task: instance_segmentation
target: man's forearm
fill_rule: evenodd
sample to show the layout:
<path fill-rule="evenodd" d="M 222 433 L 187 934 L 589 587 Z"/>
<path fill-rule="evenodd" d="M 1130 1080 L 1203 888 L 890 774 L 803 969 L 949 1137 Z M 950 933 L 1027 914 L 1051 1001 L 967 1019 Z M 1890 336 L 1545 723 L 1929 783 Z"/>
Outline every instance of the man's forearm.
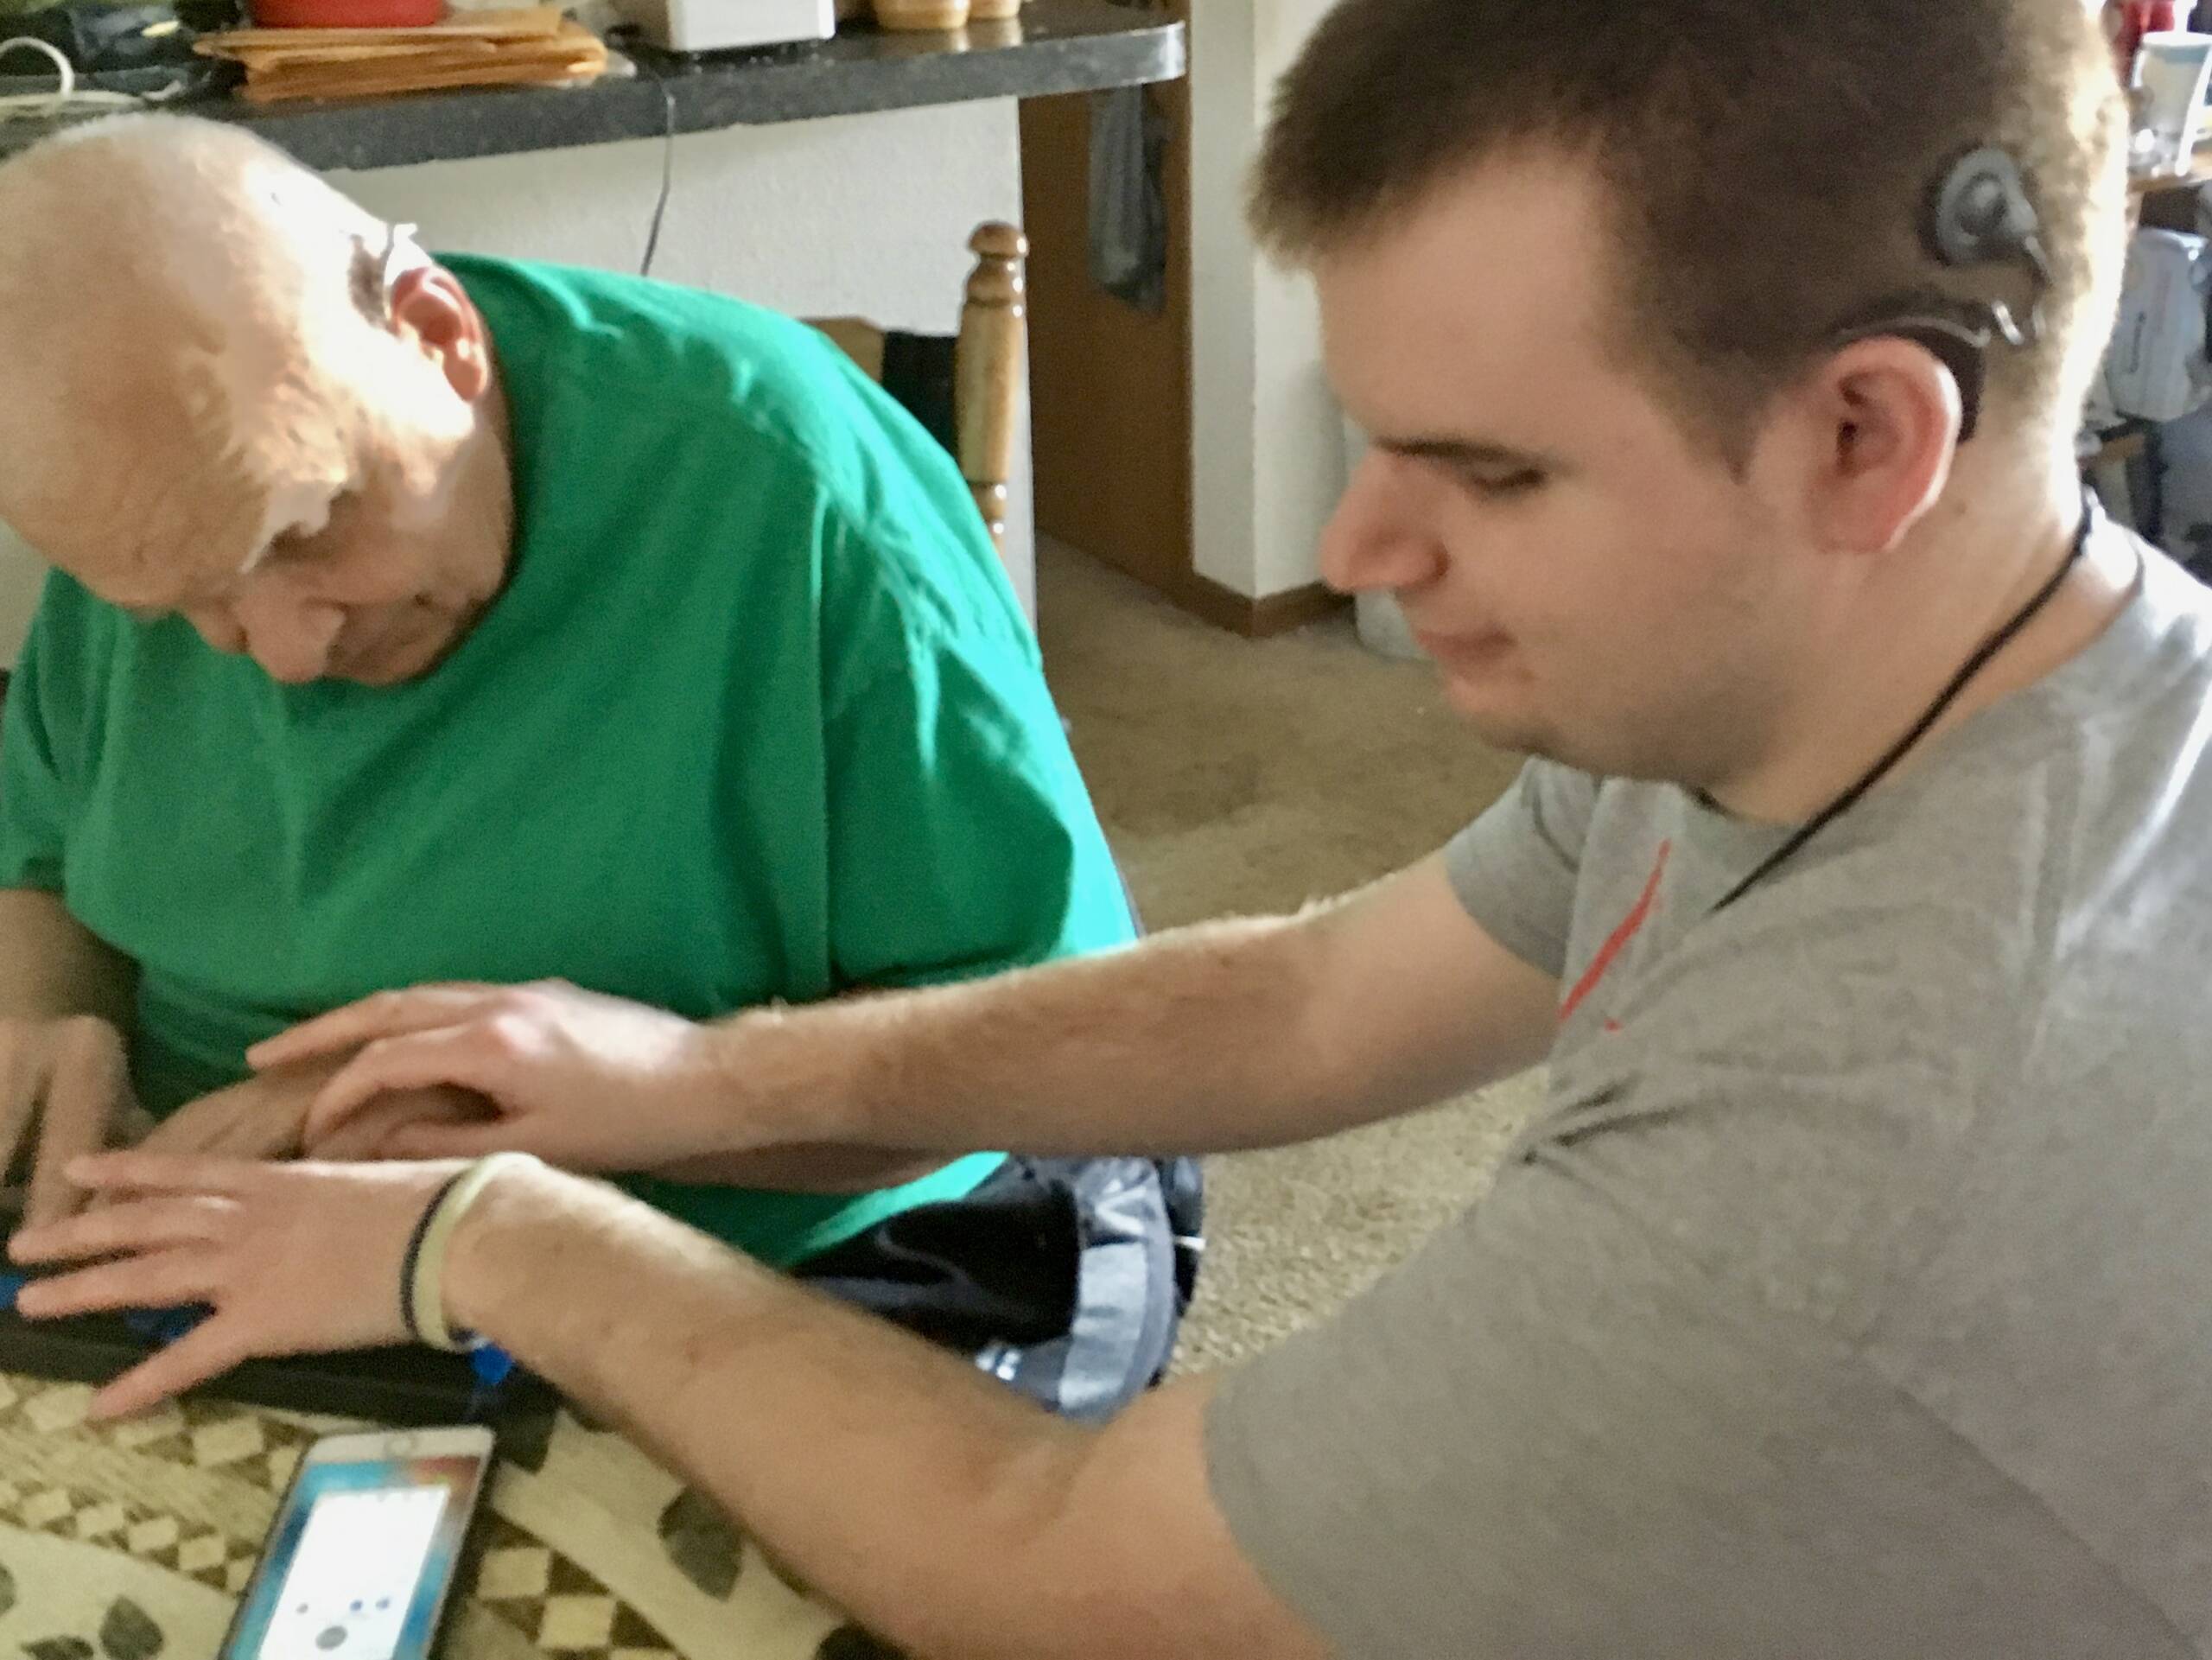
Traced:
<path fill-rule="evenodd" d="M 1537 1062 L 1555 1032 L 1556 983 L 1505 951 L 1466 917 L 1439 861 L 1430 861 L 1345 900 L 1292 918 L 1216 924 L 1158 937 L 1141 946 L 976 983 L 804 1010 L 753 1012 L 726 1027 L 722 1089 L 739 1146 L 778 1140 L 955 1151 L 982 1145 L 1040 1154 L 1177 1154 L 1233 1150 L 1302 1141 L 1407 1111 Z"/>
<path fill-rule="evenodd" d="M 497 1180 L 460 1230 L 447 1263 L 446 1295 L 453 1320 L 492 1339 L 708 1493 L 802 1578 L 877 1631 L 918 1654 L 1019 1655 L 1032 1660 L 1069 1651 L 1043 1638 L 1054 1588 L 1028 1583 L 1021 1563 L 1081 1466 L 1091 1434 L 1048 1417 L 960 1359 L 785 1282 L 644 1208 L 582 1182 L 540 1174 Z"/>
<path fill-rule="evenodd" d="M 131 966 L 71 917 L 57 895 L 37 890 L 0 890 L 0 1020 L 45 1021 L 83 1014 L 95 1015 L 127 1032 L 134 986 Z"/>
<path fill-rule="evenodd" d="M 498 1123 L 397 1136 L 393 1151 L 429 1157 L 518 1147 L 580 1170 L 725 1169 L 723 1161 L 784 1149 L 837 1148 L 946 1157 L 981 1148 L 1060 1155 L 1204 1154 L 1303 1141 L 1422 1107 L 1539 1062 L 1556 1034 L 1557 977 L 1503 945 L 1472 919 L 1440 855 L 1347 899 L 1293 918 L 1215 924 L 1156 937 L 1139 946 L 966 983 L 805 1008 L 753 1009 L 715 1026 L 557 982 L 517 987 L 434 986 L 382 994 L 310 1022 L 253 1051 L 256 1065 L 353 1053 L 311 1113 L 311 1133 L 342 1123 L 386 1093 L 450 1084 L 499 1103 Z"/>
<path fill-rule="evenodd" d="M 1325 1025 L 1313 1015 L 1322 970 L 1303 923 L 1287 919 L 1217 924 L 1157 938 L 1141 948 L 1052 964 L 996 979 L 802 1009 L 753 1012 L 729 1023 L 729 1092 L 744 1123 L 787 1125 L 812 1141 L 955 1151 L 985 1144 L 1040 1154 L 1172 1154 L 1270 1144 L 1324 1133 L 1362 1115 L 1347 1059 L 1326 1053 Z"/>

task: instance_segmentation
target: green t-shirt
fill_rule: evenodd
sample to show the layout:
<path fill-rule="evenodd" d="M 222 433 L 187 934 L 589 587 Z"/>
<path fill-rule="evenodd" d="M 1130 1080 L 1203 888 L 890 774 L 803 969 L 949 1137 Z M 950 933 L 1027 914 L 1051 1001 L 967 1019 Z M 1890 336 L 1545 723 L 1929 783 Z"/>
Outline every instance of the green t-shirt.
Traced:
<path fill-rule="evenodd" d="M 51 576 L 7 703 L 0 760 L 0 887 L 42 887 L 141 970 L 131 1065 L 143 1101 L 158 1115 L 244 1076 L 244 1049 L 298 1020 L 385 988 L 460 978 L 508 983 L 553 976 L 702 1019 L 759 1003 L 954 979 L 1127 943 L 1132 928 L 1119 881 L 1044 684 L 1039 654 L 964 485 L 944 450 L 820 334 L 728 299 L 610 275 L 474 258 L 448 261 L 489 322 L 513 412 L 518 551 L 507 588 L 473 632 L 433 673 L 397 687 L 276 684 L 251 661 L 213 652 L 181 618 L 143 622 Z M 979 1154 L 908 1186 L 850 1199 L 633 1183 L 653 1203 L 772 1262 L 798 1262 L 906 1208 L 972 1192 L 1000 1157 Z"/>

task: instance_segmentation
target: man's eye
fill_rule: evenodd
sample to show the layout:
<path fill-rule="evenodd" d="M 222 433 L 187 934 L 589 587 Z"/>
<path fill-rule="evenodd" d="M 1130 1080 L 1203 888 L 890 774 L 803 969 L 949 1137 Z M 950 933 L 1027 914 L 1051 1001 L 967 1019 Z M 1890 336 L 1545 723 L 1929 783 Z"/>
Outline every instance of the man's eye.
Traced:
<path fill-rule="evenodd" d="M 1541 469 L 1528 468 L 1508 473 L 1484 472 L 1465 474 L 1463 480 L 1476 494 L 1490 499 L 1508 499 L 1527 495 L 1543 487 L 1548 481 L 1547 476 Z"/>

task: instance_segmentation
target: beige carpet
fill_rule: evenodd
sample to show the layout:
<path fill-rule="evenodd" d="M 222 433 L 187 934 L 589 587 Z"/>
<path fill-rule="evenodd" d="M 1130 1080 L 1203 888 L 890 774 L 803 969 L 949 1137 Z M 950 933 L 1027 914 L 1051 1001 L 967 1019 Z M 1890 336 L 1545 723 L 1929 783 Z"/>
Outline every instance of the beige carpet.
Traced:
<path fill-rule="evenodd" d="M 1039 620 L 1048 671 L 1103 818 L 1152 928 L 1225 914 L 1274 913 L 1358 886 L 1431 852 L 1506 787 L 1516 763 L 1477 742 L 1442 703 L 1427 665 L 1389 663 L 1362 649 L 1346 616 L 1268 642 L 1245 642 L 1186 617 L 1135 583 L 1079 555 L 1047 546 L 1039 556 Z M 1427 1115 L 1303 1148 L 1211 1161 L 1212 1247 L 1198 1307 L 1187 1328 L 1181 1364 L 1198 1370 L 1237 1361 L 1327 1314 L 1479 1195 L 1503 1144 L 1536 1103 L 1532 1077 Z"/>

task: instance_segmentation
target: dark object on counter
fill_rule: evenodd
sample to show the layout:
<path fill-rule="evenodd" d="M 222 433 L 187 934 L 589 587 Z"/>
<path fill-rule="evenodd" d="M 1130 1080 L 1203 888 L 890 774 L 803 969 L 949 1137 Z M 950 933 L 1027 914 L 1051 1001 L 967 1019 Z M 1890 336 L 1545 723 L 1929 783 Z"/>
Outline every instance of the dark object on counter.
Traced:
<path fill-rule="evenodd" d="M 213 60 L 196 59 L 189 62 L 79 73 L 76 86 L 82 90 L 120 93 L 159 101 L 151 107 L 166 107 L 172 99 L 179 103 L 221 98 L 243 80 L 243 70 L 236 64 Z M 38 75 L 0 74 L 0 94 L 51 94 L 54 90 L 54 77 L 51 70 Z"/>
<path fill-rule="evenodd" d="M 187 0 L 182 5 L 72 3 L 47 7 L 10 21 L 4 32 L 47 41 L 67 56 L 86 89 L 149 96 L 213 96 L 225 90 L 238 78 L 236 67 L 195 56 L 193 44 L 200 33 L 231 27 L 240 15 L 235 0 Z M 0 76 L 0 91 L 41 92 L 51 89 L 51 74 Z"/>
<path fill-rule="evenodd" d="M 87 73 L 179 65 L 191 61 L 196 32 L 183 22 L 174 8 L 168 5 L 67 4 L 49 7 L 22 16 L 10 25 L 10 33 L 41 40 L 59 48 L 79 72 Z"/>

